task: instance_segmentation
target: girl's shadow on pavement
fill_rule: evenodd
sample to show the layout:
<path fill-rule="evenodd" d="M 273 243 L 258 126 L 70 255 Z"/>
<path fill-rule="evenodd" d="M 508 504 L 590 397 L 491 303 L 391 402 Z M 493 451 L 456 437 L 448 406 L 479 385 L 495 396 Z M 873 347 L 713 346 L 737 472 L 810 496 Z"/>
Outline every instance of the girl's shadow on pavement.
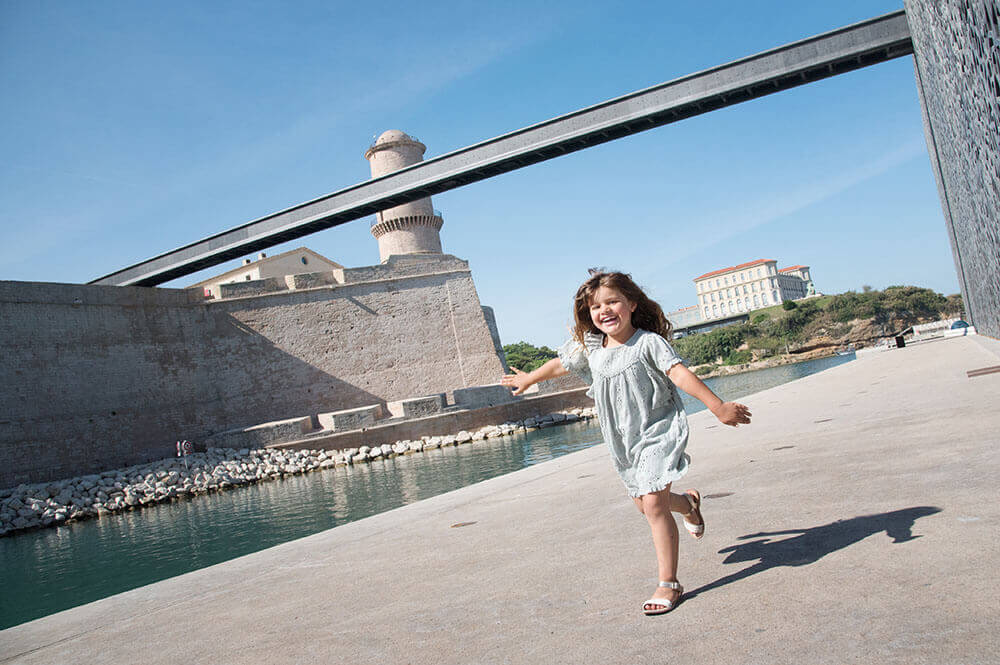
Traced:
<path fill-rule="evenodd" d="M 940 507 L 919 506 L 879 514 L 860 516 L 810 528 L 763 532 L 741 536 L 740 540 L 756 539 L 751 542 L 743 543 L 724 548 L 719 553 L 729 553 L 723 563 L 757 562 L 750 566 L 686 593 L 686 599 L 690 599 L 699 594 L 779 566 L 801 566 L 811 564 L 828 554 L 858 542 L 870 536 L 884 531 L 894 544 L 906 542 L 921 537 L 912 535 L 912 529 L 917 519 L 940 512 Z M 797 534 L 793 537 L 780 540 L 772 541 L 770 537 Z"/>

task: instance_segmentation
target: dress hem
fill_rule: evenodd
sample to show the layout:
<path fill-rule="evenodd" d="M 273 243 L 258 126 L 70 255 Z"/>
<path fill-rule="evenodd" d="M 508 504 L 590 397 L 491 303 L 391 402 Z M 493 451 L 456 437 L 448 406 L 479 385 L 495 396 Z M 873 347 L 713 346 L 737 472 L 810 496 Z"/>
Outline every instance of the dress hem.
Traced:
<path fill-rule="evenodd" d="M 652 486 L 653 489 L 649 489 L 646 491 L 641 491 L 637 490 L 638 493 L 633 494 L 632 490 L 626 486 L 627 493 L 632 498 L 637 498 L 647 494 L 658 492 L 663 490 L 668 486 L 680 479 L 686 475 L 687 470 L 686 468 L 668 480 L 663 480 L 655 485 Z"/>

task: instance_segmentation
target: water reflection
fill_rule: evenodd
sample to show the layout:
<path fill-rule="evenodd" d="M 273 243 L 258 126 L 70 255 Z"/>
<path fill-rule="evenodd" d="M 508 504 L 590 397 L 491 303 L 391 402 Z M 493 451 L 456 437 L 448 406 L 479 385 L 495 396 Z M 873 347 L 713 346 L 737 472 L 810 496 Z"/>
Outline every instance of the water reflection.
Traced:
<path fill-rule="evenodd" d="M 578 423 L 375 462 L 364 466 L 338 468 L 184 501 L 0 539 L 0 629 L 48 614 L 240 556 L 546 461 L 600 443 L 600 434 L 595 422 Z M 706 381 L 722 399 L 736 399 L 851 360 L 853 356 L 835 357 Z M 701 403 L 683 396 L 690 414 L 705 408 Z"/>

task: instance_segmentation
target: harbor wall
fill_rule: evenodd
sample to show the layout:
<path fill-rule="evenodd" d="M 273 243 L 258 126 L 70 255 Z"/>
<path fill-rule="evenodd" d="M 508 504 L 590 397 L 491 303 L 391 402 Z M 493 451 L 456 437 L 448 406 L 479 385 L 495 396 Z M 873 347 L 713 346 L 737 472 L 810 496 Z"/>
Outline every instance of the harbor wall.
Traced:
<path fill-rule="evenodd" d="M 200 291 L 0 281 L 0 457 L 0 487 L 78 475 L 156 459 L 171 454 L 177 440 L 199 441 L 214 433 L 273 420 L 375 404 L 498 381 L 503 368 L 468 269 L 452 268 L 398 277 L 384 271 L 373 280 L 205 302 Z"/>

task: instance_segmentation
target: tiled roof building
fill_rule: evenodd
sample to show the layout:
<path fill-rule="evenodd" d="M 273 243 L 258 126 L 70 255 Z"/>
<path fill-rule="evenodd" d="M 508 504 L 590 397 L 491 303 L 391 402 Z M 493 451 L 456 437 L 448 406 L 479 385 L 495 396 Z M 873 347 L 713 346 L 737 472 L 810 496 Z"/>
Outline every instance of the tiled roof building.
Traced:
<path fill-rule="evenodd" d="M 709 272 L 694 279 L 700 311 L 703 319 L 708 320 L 779 304 L 787 300 L 799 299 L 811 294 L 813 290 L 809 266 L 797 265 L 779 270 L 775 259 L 759 259 L 753 261 Z"/>

